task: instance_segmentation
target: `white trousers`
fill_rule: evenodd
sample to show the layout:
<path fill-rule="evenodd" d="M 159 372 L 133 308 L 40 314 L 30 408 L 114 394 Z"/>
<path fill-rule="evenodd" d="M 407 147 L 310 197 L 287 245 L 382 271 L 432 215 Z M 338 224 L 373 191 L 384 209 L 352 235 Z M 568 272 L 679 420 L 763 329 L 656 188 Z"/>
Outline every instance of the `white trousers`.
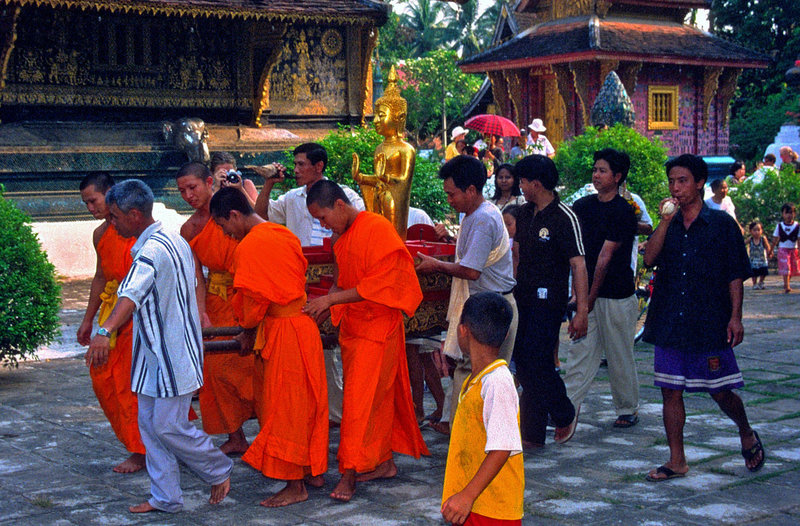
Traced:
<path fill-rule="evenodd" d="M 617 415 L 627 415 L 636 413 L 639 406 L 639 385 L 633 351 L 638 301 L 635 295 L 622 299 L 597 298 L 593 309 L 588 318 L 588 331 L 586 337 L 568 346 L 567 353 L 566 375 L 564 381 L 568 395 L 576 410 L 585 398 L 599 368 L 603 350 L 608 362 L 608 370 L 613 400 Z"/>
<path fill-rule="evenodd" d="M 180 511 L 183 507 L 183 500 L 180 485 L 180 471 L 178 460 L 182 461 L 206 483 L 210 485 L 220 484 L 229 478 L 233 467 L 233 462 L 213 444 L 209 436 L 189 422 L 188 417 L 192 394 L 166 398 L 155 398 L 138 393 L 138 421 L 141 437 L 146 449 L 146 467 L 151 480 L 151 497 L 148 502 L 156 509 L 172 513 Z"/>
<path fill-rule="evenodd" d="M 341 350 L 338 345 L 333 348 L 327 349 L 323 347 L 324 360 L 325 364 L 328 391 L 329 407 L 329 420 L 337 423 L 341 423 L 342 415 L 343 393 L 343 383 L 341 359 Z"/>

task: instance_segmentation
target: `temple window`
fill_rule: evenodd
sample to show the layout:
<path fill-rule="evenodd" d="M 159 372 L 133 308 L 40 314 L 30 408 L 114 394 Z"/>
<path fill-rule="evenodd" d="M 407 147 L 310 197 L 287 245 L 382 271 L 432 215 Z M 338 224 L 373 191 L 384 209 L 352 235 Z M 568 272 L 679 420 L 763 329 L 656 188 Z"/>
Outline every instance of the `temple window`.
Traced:
<path fill-rule="evenodd" d="M 679 128 L 678 115 L 678 101 L 679 87 L 677 86 L 649 86 L 648 91 L 648 129 L 655 130 L 675 130 Z"/>

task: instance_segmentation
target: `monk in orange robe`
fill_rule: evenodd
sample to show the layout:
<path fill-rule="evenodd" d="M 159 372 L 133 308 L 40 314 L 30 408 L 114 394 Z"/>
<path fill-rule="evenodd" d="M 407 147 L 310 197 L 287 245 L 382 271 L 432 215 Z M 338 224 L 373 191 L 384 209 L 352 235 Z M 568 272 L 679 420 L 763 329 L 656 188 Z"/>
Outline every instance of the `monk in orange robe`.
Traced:
<path fill-rule="evenodd" d="M 226 234 L 240 241 L 233 258 L 234 288 L 234 309 L 240 325 L 248 330 L 242 340 L 243 347 L 256 349 L 257 389 L 261 394 L 259 414 L 260 432 L 242 459 L 268 477 L 287 481 L 286 487 L 260 504 L 269 507 L 279 507 L 307 500 L 306 482 L 315 486 L 322 486 L 322 474 L 327 471 L 328 441 L 328 404 L 324 357 L 318 328 L 314 321 L 301 311 L 306 301 L 305 289 L 307 261 L 303 255 L 299 239 L 286 227 L 265 221 L 256 214 L 242 193 L 227 187 L 217 192 L 211 200 L 211 214 Z"/>
<path fill-rule="evenodd" d="M 94 316 L 99 311 L 99 324 L 103 323 L 112 311 L 117 299 L 116 289 L 126 275 L 132 263 L 131 248 L 137 239 L 121 237 L 110 222 L 104 193 L 115 183 L 108 173 L 98 172 L 86 176 L 80 184 L 81 197 L 90 213 L 97 219 L 105 220 L 94 230 L 93 239 L 97 257 L 97 267 L 91 286 L 88 304 L 83 320 L 78 330 L 77 339 L 82 346 L 90 344 Z M 112 469 L 119 473 L 131 473 L 141 470 L 145 465 L 145 448 L 141 440 L 138 425 L 138 401 L 131 389 L 132 322 L 128 320 L 112 337 L 108 362 L 102 366 L 92 365 L 89 370 L 93 388 L 99 402 L 117 437 L 131 454 L 129 458 Z"/>
<path fill-rule="evenodd" d="M 342 354 L 344 386 L 343 413 L 338 457 L 341 479 L 330 495 L 335 499 L 349 502 L 354 493 L 356 482 L 396 476 L 397 469 L 392 457 L 395 451 L 417 457 L 428 453 L 417 424 L 412 401 L 405 349 L 403 313 L 412 317 L 422 299 L 422 294 L 411 257 L 391 223 L 380 215 L 356 210 L 338 185 L 324 180 L 312 185 L 307 198 L 309 213 L 338 236 L 333 247 L 338 272 L 336 284 L 327 295 L 311 300 L 304 310 L 320 322 L 330 313 L 334 325 L 339 326 L 339 338 Z"/>
<path fill-rule="evenodd" d="M 181 228 L 181 234 L 189 243 L 197 259 L 195 267 L 198 271 L 198 283 L 204 283 L 201 266 L 208 268 L 208 278 L 203 289 L 198 291 L 198 300 L 203 326 L 226 327 L 237 325 L 232 306 L 233 290 L 233 277 L 229 272 L 238 242 L 224 234 L 221 228 L 212 220 L 209 211 L 213 179 L 209 170 L 202 163 L 188 163 L 182 167 L 176 175 L 177 185 L 182 197 L 196 211 Z M 253 386 L 254 358 L 251 353 L 244 356 L 237 353 L 215 353 L 204 356 L 204 384 L 198 393 L 204 431 L 210 434 L 228 434 L 228 440 L 219 447 L 225 454 L 243 454 L 249 446 L 242 428 L 243 423 L 255 415 Z"/>

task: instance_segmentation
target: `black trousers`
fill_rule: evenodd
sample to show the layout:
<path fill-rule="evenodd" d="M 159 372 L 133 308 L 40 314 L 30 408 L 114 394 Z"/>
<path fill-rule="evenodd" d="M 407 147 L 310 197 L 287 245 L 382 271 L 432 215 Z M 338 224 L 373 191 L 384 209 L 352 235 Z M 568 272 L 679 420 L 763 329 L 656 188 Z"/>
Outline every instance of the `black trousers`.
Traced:
<path fill-rule="evenodd" d="M 560 328 L 563 318 L 563 312 L 537 305 L 518 305 L 519 321 L 513 356 L 516 367 L 516 376 L 523 389 L 520 413 L 522 439 L 537 444 L 544 444 L 548 414 L 551 415 L 556 426 L 563 427 L 571 423 L 575 415 L 575 409 L 567 396 L 564 383 L 560 375 L 555 370 L 553 352 L 558 341 Z"/>

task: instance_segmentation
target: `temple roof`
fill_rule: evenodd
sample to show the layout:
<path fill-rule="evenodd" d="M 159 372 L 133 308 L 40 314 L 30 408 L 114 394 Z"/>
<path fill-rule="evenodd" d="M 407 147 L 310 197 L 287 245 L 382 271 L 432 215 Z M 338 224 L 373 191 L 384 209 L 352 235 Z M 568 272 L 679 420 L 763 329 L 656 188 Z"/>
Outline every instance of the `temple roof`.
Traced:
<path fill-rule="evenodd" d="M 230 17 L 281 20 L 326 21 L 350 23 L 362 23 L 367 21 L 381 25 L 385 23 L 391 8 L 388 3 L 380 0 L 116 0 L 0 0 L 0 5 L 9 4 L 41 6 L 61 8 L 89 9 L 103 11 L 180 16 Z"/>
<path fill-rule="evenodd" d="M 604 19 L 594 16 L 581 16 L 554 21 L 533 26 L 500 45 L 465 59 L 459 63 L 462 70 L 469 73 L 536 66 L 557 63 L 599 59 L 641 61 L 660 63 L 758 68 L 767 67 L 771 61 L 769 57 L 687 25 L 670 22 L 609 17 Z"/>

